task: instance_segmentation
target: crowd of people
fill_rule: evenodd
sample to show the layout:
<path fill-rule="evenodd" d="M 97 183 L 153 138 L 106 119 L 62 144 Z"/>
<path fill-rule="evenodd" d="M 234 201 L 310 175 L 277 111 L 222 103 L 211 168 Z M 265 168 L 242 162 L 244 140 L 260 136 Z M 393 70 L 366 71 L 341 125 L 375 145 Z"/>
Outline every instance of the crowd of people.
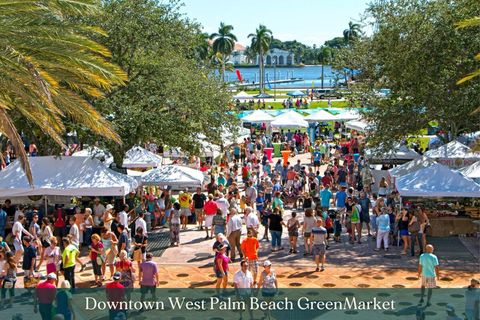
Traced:
<path fill-rule="evenodd" d="M 150 292 L 154 295 L 159 278 L 157 265 L 148 249 L 150 231 L 160 227 L 168 227 L 170 234 L 170 246 L 175 247 L 182 245 L 182 232 L 193 225 L 205 232 L 205 240 L 214 239 L 213 249 L 217 293 L 220 298 L 228 283 L 231 263 L 240 261 L 240 269 L 232 277 L 236 289 L 260 289 L 265 299 L 272 298 L 278 288 L 278 284 L 271 260 L 261 260 L 259 256 L 260 241 L 268 241 L 272 252 L 283 252 L 288 245 L 288 255 L 312 256 L 316 272 L 325 271 L 329 247 L 334 243 L 347 241 L 352 249 L 371 237 L 376 243 L 374 251 L 388 251 L 392 246 L 401 246 L 401 254 L 419 255 L 422 287 L 433 288 L 439 275 L 438 262 L 425 236 L 430 223 L 422 207 L 400 206 L 400 197 L 385 178 L 376 182 L 366 160 L 362 155 L 363 145 L 361 136 L 354 136 L 348 140 L 328 140 L 326 136 L 312 143 L 306 133 L 286 131 L 277 134 L 276 139 L 284 143 L 284 148 L 293 148 L 296 153 L 307 153 L 306 161 L 270 163 L 264 149 L 268 145 L 264 134 L 260 134 L 234 147 L 218 166 L 212 166 L 209 171 L 209 182 L 192 193 L 188 188 L 175 195 L 169 188 L 128 195 L 125 202 L 96 198 L 89 202 L 79 203 L 70 211 L 60 206 L 45 210 L 15 206 L 8 199 L 0 213 L 0 269 L 2 273 L 2 300 L 9 298 L 4 305 L 11 305 L 18 269 L 23 270 L 24 283 L 39 286 L 36 275 L 45 263 L 47 280 L 40 283 L 47 288 L 62 288 L 47 302 L 40 300 L 39 305 L 43 319 L 53 318 L 45 304 L 51 304 L 55 299 L 67 306 L 70 298 L 62 293 L 76 288 L 76 266 L 82 271 L 91 263 L 94 279 L 90 286 L 125 289 L 127 297 L 134 286 L 142 287 L 142 296 Z M 66 306 L 62 312 L 65 319 L 72 319 L 73 313 Z M 284 230 L 288 235 L 288 243 L 283 239 Z"/>

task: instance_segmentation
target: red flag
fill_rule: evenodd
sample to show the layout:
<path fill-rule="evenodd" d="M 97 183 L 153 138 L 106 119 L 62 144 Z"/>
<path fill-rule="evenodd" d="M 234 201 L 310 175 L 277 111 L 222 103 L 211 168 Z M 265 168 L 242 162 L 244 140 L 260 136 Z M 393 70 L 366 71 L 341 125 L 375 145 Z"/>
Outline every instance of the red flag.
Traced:
<path fill-rule="evenodd" d="M 243 79 L 241 75 L 240 70 L 237 69 L 236 72 L 237 77 L 240 82 L 243 82 Z"/>

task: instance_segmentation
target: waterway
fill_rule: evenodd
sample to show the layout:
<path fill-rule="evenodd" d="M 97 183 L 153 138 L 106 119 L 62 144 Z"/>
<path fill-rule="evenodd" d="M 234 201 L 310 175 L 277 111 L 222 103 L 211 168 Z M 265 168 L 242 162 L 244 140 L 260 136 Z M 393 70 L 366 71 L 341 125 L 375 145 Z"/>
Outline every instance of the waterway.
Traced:
<path fill-rule="evenodd" d="M 266 86 L 269 87 L 268 81 L 296 78 L 300 78 L 304 80 L 288 83 L 277 83 L 275 88 L 317 88 L 321 87 L 321 83 L 322 67 L 318 65 L 314 66 L 294 67 L 276 67 L 278 68 L 268 67 L 265 70 L 266 82 L 267 82 Z M 344 81 L 344 76 L 335 71 L 329 66 L 325 65 L 324 68 L 324 87 L 330 87 L 334 86 L 338 83 Z M 241 75 L 245 82 L 250 83 L 258 83 L 259 79 L 259 67 L 240 67 L 234 69 L 240 71 Z M 227 71 L 225 75 L 225 80 L 228 82 L 238 82 L 236 71 Z M 273 83 L 269 85 L 273 87 Z"/>

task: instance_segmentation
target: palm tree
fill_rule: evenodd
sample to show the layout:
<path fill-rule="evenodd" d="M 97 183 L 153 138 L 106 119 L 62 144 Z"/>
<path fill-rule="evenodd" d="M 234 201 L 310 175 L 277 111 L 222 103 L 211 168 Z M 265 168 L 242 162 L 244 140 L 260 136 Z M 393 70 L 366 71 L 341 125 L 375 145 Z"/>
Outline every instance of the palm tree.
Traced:
<path fill-rule="evenodd" d="M 471 27 L 480 26 L 480 16 L 469 19 L 467 19 L 456 24 L 457 28 L 467 28 Z M 457 82 L 457 84 L 461 84 L 474 78 L 480 76 L 480 69 L 477 69 L 464 77 Z M 475 57 L 476 60 L 480 61 L 480 53 L 478 53 Z"/>
<path fill-rule="evenodd" d="M 270 44 L 272 40 L 272 31 L 263 25 L 259 25 L 259 28 L 256 29 L 256 32 L 248 35 L 248 38 L 252 38 L 251 43 L 251 47 L 254 52 L 258 54 L 259 58 L 260 83 L 260 93 L 264 93 L 264 82 L 265 78 L 264 61 L 264 55 L 269 49 Z"/>
<path fill-rule="evenodd" d="M 343 35 L 346 43 L 349 44 L 354 40 L 358 38 L 361 34 L 361 28 L 360 24 L 356 23 L 354 23 L 350 21 L 348 27 L 348 28 L 343 31 Z"/>
<path fill-rule="evenodd" d="M 97 14 L 99 10 L 96 0 L 50 0 L 40 1 L 34 0 L 14 1 L 0 0 L 0 132 L 10 139 L 22 164 L 30 183 L 33 183 L 31 172 L 24 146 L 15 124 L 14 119 L 40 129 L 60 145 L 64 146 L 63 135 L 65 131 L 63 120 L 67 118 L 101 135 L 120 143 L 120 138 L 114 131 L 108 121 L 98 113 L 87 100 L 91 101 L 102 97 L 104 91 L 110 91 L 114 86 L 124 84 L 127 76 L 119 67 L 106 61 L 111 55 L 107 49 L 87 36 L 87 32 L 104 35 L 103 31 L 97 28 L 69 20 L 68 17 L 84 18 L 88 15 Z"/>
<path fill-rule="evenodd" d="M 321 87 L 323 90 L 324 86 L 324 65 L 327 64 L 331 63 L 333 57 L 333 53 L 331 48 L 324 46 L 322 46 L 319 51 L 318 58 L 319 63 L 321 63 Z"/>
<path fill-rule="evenodd" d="M 211 47 L 208 41 L 210 36 L 206 33 L 200 33 L 198 36 L 198 44 L 195 48 L 194 50 L 195 56 L 198 62 L 204 62 L 209 58 L 210 52 Z"/>
<path fill-rule="evenodd" d="M 237 40 L 236 36 L 232 32 L 234 28 L 230 25 L 227 25 L 221 21 L 218 33 L 213 33 L 210 35 L 210 39 L 213 40 L 212 46 L 214 53 L 220 53 L 221 57 L 222 67 L 222 78 L 225 82 L 225 65 L 227 57 L 233 52 L 235 44 Z"/>

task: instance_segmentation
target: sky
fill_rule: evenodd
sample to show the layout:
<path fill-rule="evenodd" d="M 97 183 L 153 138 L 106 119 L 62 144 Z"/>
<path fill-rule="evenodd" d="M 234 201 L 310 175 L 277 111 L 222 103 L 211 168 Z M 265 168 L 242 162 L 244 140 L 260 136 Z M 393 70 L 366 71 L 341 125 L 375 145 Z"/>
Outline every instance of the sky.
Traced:
<path fill-rule="evenodd" d="M 347 28 L 349 21 L 359 21 L 370 0 L 183 0 L 184 5 L 181 10 L 190 18 L 195 20 L 203 26 L 204 32 L 211 33 L 216 32 L 221 22 L 234 26 L 233 32 L 237 37 L 239 43 L 245 46 L 251 44 L 247 34 L 254 33 L 259 24 L 263 24 L 272 31 L 274 37 L 283 41 L 296 40 L 310 46 L 314 44 L 321 46 L 325 41 L 342 35 L 343 30 Z"/>

